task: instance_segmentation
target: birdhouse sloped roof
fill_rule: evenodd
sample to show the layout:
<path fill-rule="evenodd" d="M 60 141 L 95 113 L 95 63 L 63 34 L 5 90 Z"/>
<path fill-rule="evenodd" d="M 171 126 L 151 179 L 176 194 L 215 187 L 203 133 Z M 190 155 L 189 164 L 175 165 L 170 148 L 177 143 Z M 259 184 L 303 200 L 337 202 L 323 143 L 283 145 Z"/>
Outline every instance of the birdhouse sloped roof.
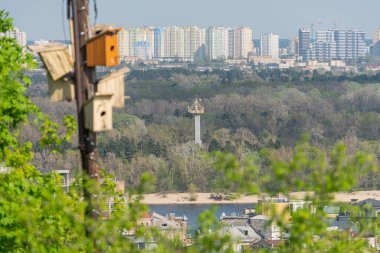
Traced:
<path fill-rule="evenodd" d="M 112 26 L 103 25 L 99 25 L 93 29 L 94 32 L 94 36 L 90 38 L 87 42 L 90 42 L 96 39 L 105 35 L 113 35 L 118 33 L 121 29 L 122 28 L 115 28 Z"/>
<path fill-rule="evenodd" d="M 33 53 L 38 53 L 46 68 L 53 80 L 55 81 L 63 77 L 69 73 L 73 71 L 73 61 L 69 53 L 67 46 L 60 44 L 47 44 L 45 45 L 31 45 L 28 47 Z"/>
<path fill-rule="evenodd" d="M 99 83 L 102 83 L 107 82 L 111 80 L 127 73 L 130 71 L 129 68 L 125 67 L 125 68 L 120 69 L 109 74 L 105 76 L 100 80 L 99 79 Z"/>

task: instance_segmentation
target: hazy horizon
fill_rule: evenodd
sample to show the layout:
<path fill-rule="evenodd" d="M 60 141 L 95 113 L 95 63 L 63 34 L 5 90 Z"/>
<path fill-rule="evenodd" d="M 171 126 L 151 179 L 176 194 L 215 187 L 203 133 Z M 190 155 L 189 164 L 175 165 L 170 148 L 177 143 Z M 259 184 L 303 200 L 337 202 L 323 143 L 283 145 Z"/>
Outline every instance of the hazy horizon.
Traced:
<path fill-rule="evenodd" d="M 380 0 L 365 0 L 361 1 L 353 0 L 340 1 L 336 0 L 322 0 L 316 1 L 306 0 L 258 0 L 254 1 L 244 0 L 237 0 L 232 3 L 226 0 L 212 0 L 206 1 L 194 0 L 190 3 L 186 2 L 166 0 L 147 0 L 143 2 L 114 0 L 103 1 L 97 0 L 98 16 L 96 23 L 112 24 L 125 27 L 154 26 L 158 27 L 167 26 L 186 26 L 193 25 L 204 27 L 215 25 L 229 27 L 250 26 L 253 30 L 255 40 L 262 34 L 272 32 L 279 34 L 281 39 L 289 39 L 296 36 L 298 28 L 302 26 L 309 26 L 313 22 L 315 31 L 334 27 L 334 20 L 340 20 L 337 24 L 337 28 L 342 29 L 356 28 L 365 31 L 368 39 L 372 38 L 372 33 L 379 28 L 380 24 L 375 22 L 377 17 L 377 11 L 380 7 Z M 66 17 L 66 1 L 36 0 L 32 1 L 28 0 L 4 1 L 0 2 L 0 8 L 8 10 L 15 21 L 15 26 L 26 32 L 29 40 L 45 39 L 52 40 L 68 39 L 68 27 Z M 90 13 L 94 14 L 94 9 L 91 5 Z M 93 14 L 90 23 L 95 21 Z M 25 10 L 29 10 L 29 14 L 25 15 Z"/>

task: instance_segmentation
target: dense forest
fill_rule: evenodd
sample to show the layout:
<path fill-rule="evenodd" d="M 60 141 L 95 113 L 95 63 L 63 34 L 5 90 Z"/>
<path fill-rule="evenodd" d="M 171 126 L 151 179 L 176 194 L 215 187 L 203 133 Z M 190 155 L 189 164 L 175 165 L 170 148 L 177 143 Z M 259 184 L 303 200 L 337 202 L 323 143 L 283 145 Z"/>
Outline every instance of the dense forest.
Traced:
<path fill-rule="evenodd" d="M 224 175 L 214 169 L 212 158 L 209 154 L 214 151 L 231 152 L 241 161 L 248 157 L 254 157 L 260 166 L 260 176 L 272 176 L 268 164 L 268 156 L 274 156 L 286 160 L 291 157 L 295 144 L 307 135 L 310 143 L 328 151 L 336 142 L 343 141 L 346 145 L 350 154 L 359 149 L 380 154 L 380 73 L 368 75 L 356 75 L 352 73 L 345 73 L 337 75 L 332 73 L 306 72 L 291 70 L 252 70 L 242 71 L 238 69 L 205 71 L 201 72 L 187 69 L 153 69 L 151 70 L 133 70 L 125 79 L 126 93 L 130 98 L 123 109 L 114 110 L 113 121 L 114 131 L 98 134 L 100 162 L 104 168 L 126 182 L 127 187 L 135 187 L 139 177 L 145 172 L 149 172 L 156 177 L 155 192 L 186 191 L 191 187 L 204 192 L 231 191 L 235 189 L 220 189 L 216 181 Z M 20 138 L 34 142 L 35 153 L 34 162 L 39 170 L 47 171 L 53 169 L 71 169 L 75 174 L 79 163 L 79 159 L 75 144 L 67 144 L 57 153 L 50 152 L 39 147 L 37 131 L 31 126 L 26 126 Z M 47 97 L 47 85 L 44 77 L 36 73 L 29 73 L 34 83 L 29 89 L 29 94 L 37 105 L 57 122 L 61 122 L 64 115 L 75 115 L 75 104 L 66 102 L 52 103 Z M 203 147 L 194 144 L 194 124 L 192 115 L 187 112 L 187 107 L 196 96 L 200 97 L 205 108 L 205 113 L 201 118 Z M 373 173 L 359 178 L 360 189 L 379 189 L 380 174 Z M 267 185 L 268 190 L 276 186 Z"/>

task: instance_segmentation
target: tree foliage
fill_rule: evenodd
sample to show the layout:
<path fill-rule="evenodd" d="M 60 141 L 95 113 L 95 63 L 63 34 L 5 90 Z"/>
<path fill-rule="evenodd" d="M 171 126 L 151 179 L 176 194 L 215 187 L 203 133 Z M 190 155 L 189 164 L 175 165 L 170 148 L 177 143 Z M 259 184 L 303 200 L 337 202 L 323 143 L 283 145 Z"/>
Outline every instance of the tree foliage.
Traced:
<path fill-rule="evenodd" d="M 155 99 L 167 91 L 168 85 L 155 87 L 162 93 L 145 92 L 146 100 L 141 99 L 130 106 L 129 113 L 134 113 L 147 120 L 143 121 L 120 116 L 116 121 L 117 130 L 101 138 L 103 162 L 107 169 L 124 178 L 130 178 L 127 202 L 115 192 L 115 185 L 110 175 L 103 174 L 104 181 L 98 199 L 103 211 L 107 211 L 106 204 L 112 196 L 114 203 L 113 210 L 108 219 L 88 220 L 84 216 L 87 204 L 83 201 L 82 182 L 89 182 L 78 176 L 67 194 L 60 185 L 61 178 L 53 172 L 43 174 L 34 167 L 33 160 L 44 168 L 64 157 L 73 158 L 72 151 L 59 149 L 65 144 L 68 149 L 75 126 L 74 117 L 68 117 L 63 120 L 64 130 L 41 111 L 26 94 L 30 80 L 25 74 L 25 70 L 34 66 L 32 59 L 12 38 L 0 37 L 0 160 L 9 171 L 0 175 L 0 252 L 136 252 L 138 247 L 126 236 L 127 232 L 135 228 L 137 237 L 147 239 L 153 238 L 159 243 L 154 252 L 233 252 L 233 238 L 220 233 L 221 225 L 215 215 L 215 206 L 199 216 L 199 232 L 194 239 L 193 245 L 185 248 L 180 244 L 167 241 L 155 231 L 136 226 L 136 221 L 148 209 L 140 203 L 143 193 L 151 191 L 153 185 L 162 190 L 191 190 L 194 194 L 198 190 L 217 190 L 221 192 L 242 194 L 279 193 L 286 194 L 295 190 L 314 191 L 305 198 L 311 202 L 316 211 L 305 208 L 293 213 L 291 227 L 284 222 L 284 214 L 272 217 L 272 221 L 291 235 L 283 246 L 278 248 L 276 252 L 368 252 L 364 238 L 367 232 L 377 233 L 377 220 L 363 223 L 355 238 L 349 233 L 339 233 L 327 230 L 326 216 L 322 208 L 331 203 L 335 192 L 355 190 L 358 183 L 368 183 L 367 172 L 372 177 L 380 177 L 375 156 L 357 150 L 363 147 L 378 151 L 373 143 L 358 141 L 352 130 L 341 136 L 348 144 L 339 143 L 332 148 L 321 148 L 325 135 L 339 135 L 350 120 L 358 122 L 358 127 L 363 127 L 361 135 L 374 139 L 378 133 L 365 123 L 375 124 L 378 120 L 376 103 L 377 88 L 348 87 L 344 96 L 338 97 L 329 90 L 306 87 L 301 89 L 289 88 L 264 87 L 255 83 L 239 83 L 243 78 L 242 73 L 237 70 L 226 72 L 219 70 L 203 74 L 201 83 L 218 79 L 219 84 L 205 87 L 184 83 L 183 77 L 190 73 L 179 70 L 173 75 L 164 71 L 153 74 L 154 78 L 181 81 L 182 91 L 176 90 L 177 83 L 169 84 L 176 92 L 168 92 L 168 97 L 176 95 L 186 96 L 186 89 L 191 89 L 193 94 L 199 89 L 210 95 L 205 102 L 210 113 L 205 120 L 213 125 L 207 129 L 206 144 L 213 153 L 205 155 L 202 148 L 189 142 L 192 122 L 184 103 Z M 311 133 L 311 140 L 298 143 L 294 149 L 283 146 L 290 134 L 286 129 L 290 129 L 297 134 L 305 132 Z M 30 123 L 40 131 L 35 144 L 21 136 L 21 129 L 27 130 Z M 0 11 L 0 33 L 12 29 L 12 22 L 5 11 Z M 216 95 L 212 89 L 216 87 L 225 87 L 236 81 L 237 93 Z M 321 95 L 326 92 L 333 97 L 334 105 L 326 104 Z M 246 94 L 247 86 L 254 86 L 259 94 Z M 314 72 L 311 81 L 321 81 L 321 77 Z M 280 73 L 270 73 L 280 80 L 286 77 Z M 160 180 L 156 183 L 145 171 L 150 172 Z M 337 131 L 323 126 L 341 126 Z M 141 78 L 137 71 L 130 80 Z M 39 153 L 34 158 L 33 143 Z M 340 110 L 340 114 L 333 114 L 334 110 Z M 88 226 L 94 232 L 88 234 Z M 343 118 L 349 121 L 339 123 Z"/>

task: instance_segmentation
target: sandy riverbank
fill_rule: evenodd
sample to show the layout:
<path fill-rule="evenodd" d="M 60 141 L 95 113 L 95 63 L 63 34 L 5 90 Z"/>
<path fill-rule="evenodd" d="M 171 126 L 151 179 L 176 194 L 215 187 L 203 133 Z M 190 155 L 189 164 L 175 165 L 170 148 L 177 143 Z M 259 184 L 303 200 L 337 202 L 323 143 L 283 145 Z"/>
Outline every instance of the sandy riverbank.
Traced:
<path fill-rule="evenodd" d="M 142 202 L 145 204 L 152 204 L 150 205 L 159 204 L 231 204 L 242 203 L 240 204 L 256 203 L 262 197 L 257 195 L 247 196 L 241 196 L 240 198 L 233 200 L 215 200 L 210 198 L 210 193 L 197 193 L 197 201 L 189 201 L 189 193 L 170 193 L 165 195 L 161 194 L 148 194 L 144 195 L 144 199 Z M 380 200 L 380 191 L 359 191 L 357 192 L 343 193 L 339 193 L 335 194 L 335 200 L 342 202 L 350 202 L 351 199 L 356 199 L 361 200 L 369 198 Z M 296 192 L 291 194 L 291 198 L 297 199 L 301 199 L 305 196 L 306 192 Z"/>

